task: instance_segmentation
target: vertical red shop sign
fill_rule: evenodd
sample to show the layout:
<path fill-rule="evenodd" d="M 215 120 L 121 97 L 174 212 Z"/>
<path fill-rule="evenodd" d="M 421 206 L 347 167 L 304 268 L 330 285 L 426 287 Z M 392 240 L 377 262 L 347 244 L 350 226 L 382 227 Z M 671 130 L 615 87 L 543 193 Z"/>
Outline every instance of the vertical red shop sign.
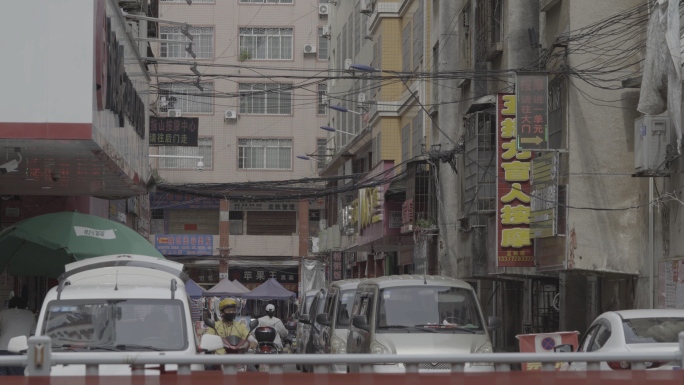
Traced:
<path fill-rule="evenodd" d="M 532 153 L 528 150 L 518 150 L 516 140 L 516 96 L 511 94 L 497 94 L 497 199 L 498 203 L 497 220 L 497 267 L 534 267 L 533 245 L 530 236 L 530 184 Z"/>

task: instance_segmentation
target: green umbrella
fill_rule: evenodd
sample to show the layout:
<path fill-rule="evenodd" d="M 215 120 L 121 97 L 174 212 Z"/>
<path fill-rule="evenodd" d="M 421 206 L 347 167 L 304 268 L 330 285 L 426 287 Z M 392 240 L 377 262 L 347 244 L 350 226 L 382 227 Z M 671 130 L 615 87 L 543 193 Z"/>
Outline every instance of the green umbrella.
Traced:
<path fill-rule="evenodd" d="M 0 271 L 7 267 L 10 275 L 38 276 L 55 278 L 64 272 L 64 265 L 75 261 L 99 256 L 123 254 L 133 254 L 150 256 L 164 259 L 163 255 L 147 240 L 132 229 L 122 224 L 95 216 L 74 212 L 51 213 L 23 220 L 0 232 Z"/>

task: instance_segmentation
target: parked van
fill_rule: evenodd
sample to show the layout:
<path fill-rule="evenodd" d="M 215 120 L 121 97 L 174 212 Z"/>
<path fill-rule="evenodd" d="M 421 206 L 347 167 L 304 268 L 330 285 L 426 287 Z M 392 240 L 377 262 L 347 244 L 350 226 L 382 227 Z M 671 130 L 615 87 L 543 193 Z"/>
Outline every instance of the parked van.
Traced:
<path fill-rule="evenodd" d="M 488 332 L 502 326 L 501 319 L 490 316 L 489 323 L 485 324 L 479 303 L 471 286 L 466 282 L 452 278 L 439 276 L 402 275 L 369 279 L 359 283 L 352 308 L 352 320 L 347 341 L 347 353 L 404 354 L 438 354 L 491 353 L 493 348 Z M 450 364 L 424 363 L 419 366 L 420 372 L 438 372 L 450 370 Z M 405 372 L 404 364 L 397 363 L 372 366 L 376 372 Z M 495 371 L 492 363 L 466 363 L 465 372 L 485 371 Z M 350 366 L 350 372 L 359 372 L 359 364 Z"/>
<path fill-rule="evenodd" d="M 312 301 L 308 314 L 300 315 L 299 322 L 309 325 L 309 333 L 306 339 L 301 346 L 303 354 L 312 354 L 316 352 L 317 347 L 321 345 L 321 330 L 322 326 L 316 321 L 316 316 L 325 311 L 325 302 L 327 294 L 327 288 L 323 288 L 318 290 Z M 300 368 L 305 372 L 313 372 L 313 365 L 304 365 Z"/>
<path fill-rule="evenodd" d="M 321 345 L 316 351 L 316 353 L 335 354 L 346 354 L 347 340 L 351 319 L 351 312 L 357 288 L 362 279 L 351 279 L 333 282 L 329 287 L 325 307 L 328 311 L 317 315 L 317 321 L 321 326 Z M 336 364 L 330 368 L 331 372 L 340 373 L 347 373 L 347 366 L 343 364 Z"/>
<path fill-rule="evenodd" d="M 297 349 L 296 353 L 303 354 L 306 352 L 306 345 L 308 341 L 311 328 L 311 326 L 308 320 L 310 319 L 308 315 L 310 311 L 313 300 L 319 290 L 310 290 L 305 293 L 303 298 L 300 299 L 299 310 L 296 319 L 298 320 L 297 325 L 296 337 L 297 339 Z M 296 366 L 297 370 L 302 369 L 298 363 Z M 306 319 L 307 322 L 302 322 L 302 319 Z M 301 316 L 306 315 L 305 318 Z"/>
<path fill-rule="evenodd" d="M 35 336 L 51 336 L 53 356 L 78 352 L 87 352 L 104 359 L 113 352 L 128 352 L 132 362 L 136 357 L 152 356 L 174 357 L 197 355 L 200 349 L 191 319 L 189 300 L 185 291 L 181 264 L 151 257 L 132 255 L 116 255 L 88 259 L 65 265 L 65 272 L 59 279 L 59 284 L 47 293 L 38 319 Z M 85 365 L 56 365 L 51 368 L 51 375 L 85 376 Z M 131 375 L 131 365 L 99 365 L 99 375 Z M 176 371 L 177 365 L 146 365 L 145 374 L 159 374 Z M 26 336 L 11 339 L 10 345 L 16 351 L 26 347 Z M 203 370 L 203 365 L 193 365 L 192 370 Z M 220 339 L 217 348 L 222 346 Z"/>

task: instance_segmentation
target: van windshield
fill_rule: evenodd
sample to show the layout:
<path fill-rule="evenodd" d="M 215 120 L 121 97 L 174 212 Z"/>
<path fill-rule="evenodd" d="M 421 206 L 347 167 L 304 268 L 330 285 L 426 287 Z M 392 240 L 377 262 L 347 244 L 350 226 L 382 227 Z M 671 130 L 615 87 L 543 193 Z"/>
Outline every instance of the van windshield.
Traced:
<path fill-rule="evenodd" d="M 440 287 L 420 286 L 418 287 L 399 287 L 380 290 L 379 295 L 377 319 L 377 331 L 382 332 L 394 331 L 402 328 L 406 330 L 417 327 L 428 328 L 439 330 L 461 331 L 475 333 L 483 333 L 484 330 L 476 300 L 471 290 L 453 287 Z"/>
<path fill-rule="evenodd" d="M 91 350 L 96 351 L 126 351 L 185 350 L 188 345 L 183 303 L 178 300 L 130 299 L 118 300 L 66 300 L 52 301 L 48 304 L 42 328 L 42 334 L 51 337 L 54 348 L 69 351 Z"/>
<path fill-rule="evenodd" d="M 356 290 L 347 290 L 341 292 L 338 296 L 337 312 L 336 325 L 336 329 L 341 329 L 349 327 L 350 323 L 351 314 L 351 310 L 354 300 Z"/>

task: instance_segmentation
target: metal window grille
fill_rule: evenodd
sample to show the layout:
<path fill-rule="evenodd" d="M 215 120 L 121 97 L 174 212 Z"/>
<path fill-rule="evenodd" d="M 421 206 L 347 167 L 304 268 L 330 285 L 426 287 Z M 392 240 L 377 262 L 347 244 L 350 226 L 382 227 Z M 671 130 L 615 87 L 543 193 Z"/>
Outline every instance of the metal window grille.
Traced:
<path fill-rule="evenodd" d="M 498 43 L 502 41 L 503 11 L 502 0 L 477 0 L 476 9 L 476 47 L 478 47 L 477 57 L 479 61 L 486 61 L 487 57 L 492 53 L 492 49 Z"/>
<path fill-rule="evenodd" d="M 338 35 L 338 47 L 341 47 L 342 52 L 341 53 L 340 64 L 339 68 L 344 70 L 345 60 L 350 57 L 349 56 L 349 52 L 350 53 L 347 49 L 347 45 L 345 41 L 344 41 L 347 37 L 347 24 L 345 24 L 342 29 L 342 31 L 341 35 Z"/>
<path fill-rule="evenodd" d="M 416 69 L 419 67 L 421 58 L 423 57 L 424 41 L 423 36 L 424 30 L 423 15 L 424 17 L 423 6 L 423 2 L 421 1 L 413 17 L 413 68 Z"/>
<path fill-rule="evenodd" d="M 292 139 L 238 139 L 238 169 L 258 169 L 281 170 L 287 170 L 292 168 Z"/>
<path fill-rule="evenodd" d="M 561 149 L 565 148 L 564 144 L 565 120 L 565 81 L 563 76 L 558 76 L 549 83 L 549 147 L 553 149 Z"/>
<path fill-rule="evenodd" d="M 212 59 L 214 55 L 214 27 L 190 27 L 189 32 L 193 37 L 192 42 L 187 37 L 181 33 L 181 26 L 160 26 L 160 39 L 175 41 L 172 43 L 160 43 L 160 56 L 164 58 L 193 58 L 186 50 L 187 44 L 192 43 L 192 51 L 196 54 L 196 59 Z"/>
<path fill-rule="evenodd" d="M 211 169 L 213 164 L 213 138 L 204 138 L 200 137 L 198 140 L 198 147 L 174 146 L 158 146 L 160 155 L 198 156 L 203 156 L 202 162 L 204 163 L 206 169 Z M 199 159 L 167 158 L 159 158 L 159 168 L 164 169 L 190 169 L 195 170 Z"/>
<path fill-rule="evenodd" d="M 326 104 L 323 103 L 323 97 L 328 94 L 327 93 L 327 84 L 319 84 L 317 85 L 318 97 L 318 109 L 317 113 L 320 115 L 325 115 L 326 113 Z"/>
<path fill-rule="evenodd" d="M 317 160 L 319 170 L 324 168 L 327 163 L 327 158 L 324 156 L 327 155 L 327 139 L 322 138 L 318 138 L 317 141 L 317 150 L 316 154 L 320 155 L 322 157 L 318 157 L 318 162 Z"/>
<path fill-rule="evenodd" d="M 354 27 L 355 32 L 354 41 L 354 55 L 356 56 L 360 53 L 361 45 L 362 40 L 361 39 L 362 30 L 361 29 L 361 18 L 360 5 L 360 1 L 356 1 L 355 9 L 354 16 L 355 14 Z"/>
<path fill-rule="evenodd" d="M 383 133 L 378 133 L 378 135 L 376 136 L 373 148 L 374 151 L 373 151 L 376 155 L 376 163 L 380 162 L 383 159 L 382 154 L 382 139 L 381 134 Z"/>
<path fill-rule="evenodd" d="M 318 28 L 318 45 L 317 49 L 318 53 L 318 60 L 328 60 L 329 58 L 329 42 L 328 38 L 322 36 L 322 32 L 323 30 L 322 28 Z"/>
<path fill-rule="evenodd" d="M 418 115 L 413 119 L 412 126 L 412 147 L 411 156 L 414 157 L 421 155 L 422 151 L 422 144 L 424 143 L 423 120 L 423 112 L 419 111 Z"/>
<path fill-rule="evenodd" d="M 246 114 L 283 115 L 288 115 L 292 113 L 292 86 L 283 84 L 271 83 L 239 83 L 240 101 L 240 113 Z"/>
<path fill-rule="evenodd" d="M 151 211 L 151 219 L 164 219 L 164 209 L 154 209 L 152 210 Z"/>
<path fill-rule="evenodd" d="M 558 330 L 559 326 L 559 312 L 553 308 L 553 303 L 554 299 L 558 293 L 558 285 L 557 281 L 543 280 L 534 280 L 532 290 L 532 320 L 531 325 L 533 333 L 550 333 Z"/>
<path fill-rule="evenodd" d="M 404 27 L 402 34 L 402 72 L 410 72 L 412 68 L 411 65 L 411 22 Z"/>
<path fill-rule="evenodd" d="M 471 114 L 466 120 L 465 167 L 465 202 L 468 209 L 468 214 L 489 213 L 496 211 L 496 154 L 496 121 L 493 109 Z"/>
<path fill-rule="evenodd" d="M 407 183 L 406 200 L 413 199 L 414 216 L 415 220 L 435 220 L 437 216 L 437 205 L 435 185 L 431 173 L 432 171 L 428 164 L 423 162 L 412 162 L 407 165 Z"/>
<path fill-rule="evenodd" d="M 256 60 L 291 60 L 293 56 L 293 28 L 240 28 L 240 53 L 246 53 L 249 59 Z"/>
<path fill-rule="evenodd" d="M 160 113 L 165 113 L 170 109 L 179 109 L 185 114 L 209 114 L 213 113 L 213 83 L 200 83 L 204 91 L 200 91 L 197 87 L 192 84 L 184 83 L 159 83 L 159 95 L 160 99 L 158 103 Z"/>

